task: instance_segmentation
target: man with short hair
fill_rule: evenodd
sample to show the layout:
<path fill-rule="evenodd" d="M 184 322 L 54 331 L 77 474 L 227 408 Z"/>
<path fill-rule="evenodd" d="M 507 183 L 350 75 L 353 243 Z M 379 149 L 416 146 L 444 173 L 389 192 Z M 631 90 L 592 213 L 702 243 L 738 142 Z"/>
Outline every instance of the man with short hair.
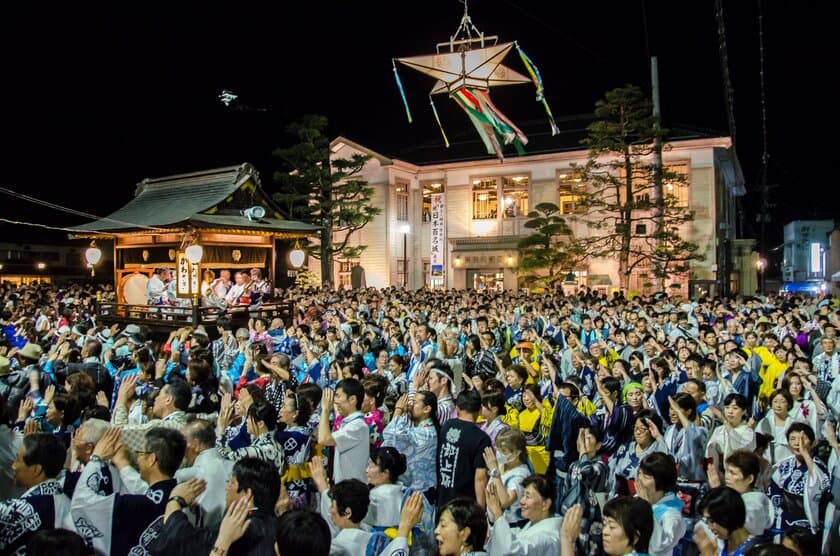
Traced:
<path fill-rule="evenodd" d="M 320 513 L 328 524 L 332 537 L 330 554 L 346 556 L 371 553 L 368 546 L 371 540 L 372 533 L 361 528 L 361 523 L 367 514 L 370 504 L 370 490 L 367 484 L 355 479 L 342 480 L 330 488 L 320 458 L 315 457 L 310 464 L 312 479 L 320 494 Z"/>
<path fill-rule="evenodd" d="M 224 298 L 228 305 L 239 305 L 242 297 L 246 292 L 245 274 L 241 272 L 236 272 L 234 276 L 234 284 L 229 289 Z"/>
<path fill-rule="evenodd" d="M 58 436 L 46 432 L 25 435 L 12 466 L 15 483 L 27 489 L 21 497 L 0 501 L 0 554 L 14 554 L 25 549 L 28 542 L 38 531 L 64 527 L 70 511 L 70 501 L 65 494 L 57 477 L 63 467 L 66 456 L 66 449 Z"/>
<path fill-rule="evenodd" d="M 231 475 L 233 462 L 221 456 L 215 446 L 216 442 L 215 428 L 213 424 L 204 420 L 198 419 L 187 424 L 182 431 L 185 437 L 186 443 L 184 462 L 187 466 L 177 471 L 175 477 L 178 482 L 182 483 L 195 478 L 203 480 L 206 486 L 205 491 L 198 496 L 197 501 L 203 511 L 205 526 L 213 527 L 219 524 L 222 518 L 226 507 L 225 500 L 225 485 Z"/>
<path fill-rule="evenodd" d="M 128 408 L 129 392 L 133 392 L 136 385 L 136 375 L 129 375 L 121 383 L 112 419 L 112 424 L 121 427 L 123 441 L 128 449 L 135 453 L 142 448 L 146 432 L 155 427 L 164 427 L 181 431 L 186 423 L 186 412 L 192 398 L 192 391 L 189 385 L 183 380 L 176 380 L 164 386 L 154 400 L 153 413 L 154 419 L 145 424 L 139 425 L 128 425 Z"/>
<path fill-rule="evenodd" d="M 102 495 L 89 486 L 95 483 L 91 480 L 99 471 L 101 462 L 114 460 L 123 448 L 120 428 L 111 428 L 97 444 L 89 461 L 84 467 L 71 503 L 71 513 L 76 530 L 96 551 L 114 556 L 148 554 L 151 542 L 159 536 L 163 523 L 163 513 L 172 490 L 176 484 L 174 476 L 183 459 L 186 442 L 181 432 L 170 428 L 156 427 L 145 432 L 141 449 L 137 450 L 137 460 L 140 478 L 150 486 L 143 494 L 118 494 Z"/>
<path fill-rule="evenodd" d="M 318 444 L 335 447 L 335 454 L 333 470 L 333 479 L 336 483 L 346 479 L 366 480 L 366 469 L 370 453 L 370 432 L 361 409 L 365 394 L 362 384 L 357 379 L 349 378 L 338 382 L 334 392 L 328 387 L 323 390 L 321 406 L 321 417 L 318 428 Z M 338 430 L 330 432 L 330 413 L 333 408 L 344 418 Z"/>
<path fill-rule="evenodd" d="M 328 556 L 330 551 L 331 537 L 328 524 L 319 514 L 309 510 L 298 509 L 288 511 L 282 514 L 277 521 L 277 542 L 275 548 L 277 554 L 304 554 L 308 556 Z"/>
<path fill-rule="evenodd" d="M 465 390 L 459 394 L 456 404 L 457 410 L 457 417 L 450 420 L 442 426 L 438 440 L 438 469 L 437 508 L 441 507 L 452 499 L 462 496 L 476 500 L 483 508 L 485 504 L 485 490 L 488 479 L 487 468 L 483 455 L 485 449 L 491 447 L 490 437 L 476 425 L 476 420 L 481 408 L 481 399 L 475 390 Z"/>
<path fill-rule="evenodd" d="M 74 435 L 71 447 L 75 459 L 84 467 L 90 460 L 96 445 L 111 426 L 106 420 L 91 418 L 83 422 Z M 109 462 L 101 462 L 98 478 L 97 492 L 106 495 L 114 492 L 127 493 L 118 469 Z M 67 496 L 72 497 L 81 474 L 81 469 L 77 470 L 69 470 L 65 475 L 63 487 Z"/>
<path fill-rule="evenodd" d="M 451 368 L 444 362 L 437 359 L 432 359 L 424 372 L 418 375 L 418 379 L 426 378 L 425 382 L 429 391 L 435 394 L 438 402 L 437 409 L 437 413 L 438 423 L 442 425 L 455 415 L 455 407 L 452 395 L 452 384 L 453 378 Z M 414 392 L 423 385 L 418 385 L 415 380 L 414 388 L 409 391 L 409 398 L 413 400 Z"/>
<path fill-rule="evenodd" d="M 229 270 L 224 269 L 219 272 L 219 277 L 214 280 L 210 285 L 216 295 L 220 299 L 225 299 L 226 296 L 231 286 L 230 274 Z"/>
<path fill-rule="evenodd" d="M 828 382 L 832 382 L 840 376 L 840 354 L 836 350 L 836 342 L 833 337 L 823 336 L 819 343 L 821 351 L 813 357 L 812 361 L 813 367 L 817 374 L 818 379 Z"/>
<path fill-rule="evenodd" d="M 167 295 L 167 286 L 166 284 L 169 271 L 165 268 L 157 268 L 147 283 L 146 287 L 147 293 L 147 303 L 150 305 L 161 305 L 166 303 Z"/>
<path fill-rule="evenodd" d="M 152 547 L 153 553 L 170 555 L 215 554 L 226 554 L 269 555 L 274 554 L 276 527 L 274 508 L 280 493 L 280 478 L 276 468 L 269 462 L 255 458 L 243 458 L 234 465 L 226 490 L 222 490 L 222 509 L 230 509 L 244 499 L 250 509 L 248 526 L 243 535 L 229 546 L 216 545 L 220 527 L 218 523 L 199 528 L 193 526 L 183 510 L 200 502 L 201 497 L 211 486 L 197 477 L 177 485 L 172 491 L 168 499 L 160 533 Z"/>

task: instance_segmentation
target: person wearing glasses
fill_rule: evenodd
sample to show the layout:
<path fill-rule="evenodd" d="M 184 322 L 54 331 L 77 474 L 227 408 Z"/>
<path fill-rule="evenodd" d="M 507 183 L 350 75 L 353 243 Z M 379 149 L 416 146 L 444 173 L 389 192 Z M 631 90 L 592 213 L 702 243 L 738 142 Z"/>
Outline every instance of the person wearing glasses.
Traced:
<path fill-rule="evenodd" d="M 727 487 L 718 487 L 710 490 L 703 498 L 698 506 L 702 521 L 695 526 L 694 535 L 695 542 L 702 556 L 711 556 L 719 554 L 725 554 L 729 556 L 744 556 L 751 547 L 760 541 L 760 537 L 753 536 L 745 527 L 746 511 L 741 495 L 734 489 Z"/>
<path fill-rule="evenodd" d="M 642 410 L 635 416 L 632 440 L 620 446 L 609 462 L 612 494 L 622 496 L 636 494 L 635 483 L 640 462 L 648 455 L 656 452 L 667 453 L 668 449 L 662 438 L 664 426 L 661 418 L 651 410 Z"/>
<path fill-rule="evenodd" d="M 176 484 L 174 476 L 184 457 L 186 445 L 185 437 L 179 431 L 169 428 L 157 427 L 146 431 L 141 447 L 135 451 L 140 477 L 150 487 L 142 494 L 125 494 L 113 493 L 106 495 L 93 489 L 91 485 L 98 484 L 94 477 L 100 470 L 101 462 L 113 460 L 125 450 L 120 428 L 110 428 L 96 445 L 94 451 L 82 472 L 71 502 L 71 516 L 78 533 L 99 553 L 117 556 L 148 553 L 150 542 L 158 536 L 163 523 L 163 515 L 171 493 Z M 125 464 L 121 469 L 121 475 L 125 473 L 138 473 Z"/>

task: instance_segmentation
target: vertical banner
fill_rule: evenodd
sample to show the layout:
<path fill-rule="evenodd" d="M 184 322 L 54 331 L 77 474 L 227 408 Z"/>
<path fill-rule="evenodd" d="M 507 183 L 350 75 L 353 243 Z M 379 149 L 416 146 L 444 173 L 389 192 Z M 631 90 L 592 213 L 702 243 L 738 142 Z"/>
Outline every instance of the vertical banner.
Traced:
<path fill-rule="evenodd" d="M 199 292 L 199 264 L 194 264 L 190 263 L 184 252 L 178 252 L 176 258 L 176 295 L 180 298 L 189 298 L 195 293 Z"/>
<path fill-rule="evenodd" d="M 445 241 L 445 198 L 443 193 L 431 194 L 431 242 L 430 267 L 431 277 L 436 278 L 444 277 Z"/>

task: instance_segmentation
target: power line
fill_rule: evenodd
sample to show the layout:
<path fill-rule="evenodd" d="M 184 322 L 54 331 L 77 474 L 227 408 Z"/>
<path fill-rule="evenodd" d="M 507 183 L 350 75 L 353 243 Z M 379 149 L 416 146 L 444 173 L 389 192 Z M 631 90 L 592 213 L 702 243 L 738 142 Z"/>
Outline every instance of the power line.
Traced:
<path fill-rule="evenodd" d="M 16 191 L 0 186 L 0 192 L 22 200 L 48 207 L 52 209 L 95 220 L 103 220 L 119 224 L 151 230 L 162 231 L 160 228 L 133 223 L 107 217 L 102 217 L 89 213 L 73 209 L 59 205 L 20 193 Z"/>
<path fill-rule="evenodd" d="M 60 231 L 64 231 L 73 233 L 77 233 L 79 231 L 71 228 L 51 226 L 43 224 L 38 223 L 18 221 L 0 217 L 0 222 L 16 225 L 20 225 L 36 227 L 52 230 Z M 102 232 L 88 232 L 95 234 L 99 234 Z"/>

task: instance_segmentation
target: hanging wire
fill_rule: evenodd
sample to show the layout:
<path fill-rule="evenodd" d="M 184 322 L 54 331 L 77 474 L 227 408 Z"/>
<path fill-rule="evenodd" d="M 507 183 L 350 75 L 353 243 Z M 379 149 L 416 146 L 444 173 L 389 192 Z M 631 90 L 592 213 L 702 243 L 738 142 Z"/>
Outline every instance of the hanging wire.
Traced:
<path fill-rule="evenodd" d="M 762 138 L 763 140 L 762 165 L 766 166 L 769 160 L 767 125 L 767 104 L 766 99 L 765 76 L 764 40 L 763 23 L 763 13 L 761 0 L 758 0 L 759 58 L 760 95 L 761 103 Z"/>
<path fill-rule="evenodd" d="M 138 228 L 158 231 L 162 231 L 162 228 L 132 223 L 106 217 L 102 217 L 89 213 L 69 208 L 23 194 L 5 187 L 0 186 L 0 192 L 19 199 L 44 206 L 52 209 L 95 220 L 102 220 Z"/>
<path fill-rule="evenodd" d="M 0 217 L 0 222 L 2 222 L 14 225 L 19 225 L 43 228 L 46 229 L 60 231 L 64 231 L 73 233 L 77 233 L 80 231 L 75 229 L 71 228 L 51 226 L 43 224 L 30 222 L 18 221 Z M 111 235 L 101 232 L 92 231 L 84 233 L 107 235 Z"/>

